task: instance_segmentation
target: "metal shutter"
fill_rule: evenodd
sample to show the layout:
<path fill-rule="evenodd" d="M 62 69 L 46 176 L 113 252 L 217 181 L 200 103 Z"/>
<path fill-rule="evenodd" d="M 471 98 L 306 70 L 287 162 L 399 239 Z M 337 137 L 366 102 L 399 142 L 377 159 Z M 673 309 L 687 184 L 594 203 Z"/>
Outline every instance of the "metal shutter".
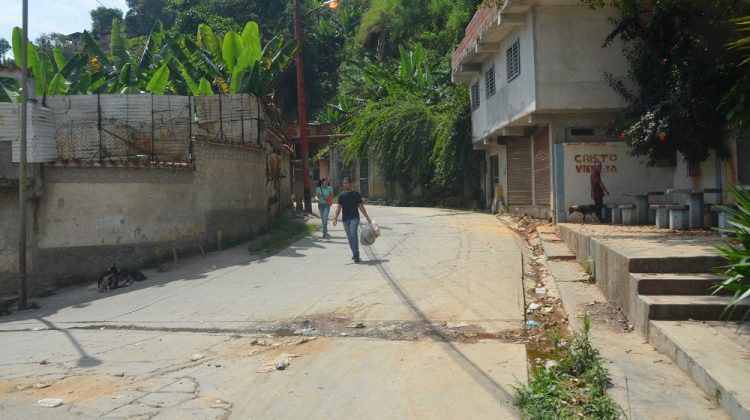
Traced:
<path fill-rule="evenodd" d="M 537 131 L 533 136 L 534 148 L 534 183 L 535 205 L 540 206 L 550 206 L 551 187 L 550 172 L 550 154 L 548 128 L 545 126 Z"/>
<path fill-rule="evenodd" d="M 508 140 L 507 148 L 508 205 L 532 205 L 532 199 L 531 142 L 529 138 L 517 138 Z"/>

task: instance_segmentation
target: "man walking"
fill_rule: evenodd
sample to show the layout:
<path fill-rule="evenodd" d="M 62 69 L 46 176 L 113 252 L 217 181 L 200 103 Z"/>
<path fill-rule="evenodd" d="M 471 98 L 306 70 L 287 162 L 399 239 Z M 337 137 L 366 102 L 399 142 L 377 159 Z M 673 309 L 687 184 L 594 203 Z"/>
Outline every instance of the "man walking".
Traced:
<path fill-rule="evenodd" d="M 597 218 L 602 223 L 607 220 L 603 211 L 604 206 L 603 203 L 603 199 L 604 195 L 609 195 L 609 192 L 601 179 L 601 174 L 602 162 L 598 160 L 594 160 L 594 170 L 590 177 L 590 181 L 591 197 L 594 201 L 595 205 L 595 214 Z"/>
<path fill-rule="evenodd" d="M 343 178 L 343 190 L 338 197 L 338 206 L 333 221 L 333 225 L 336 225 L 339 214 L 343 212 L 342 220 L 347 238 L 353 255 L 352 258 L 356 264 L 361 261 L 359 253 L 358 238 L 358 229 L 360 217 L 358 212 L 361 210 L 369 224 L 370 219 L 364 206 L 362 200 L 360 193 L 351 189 L 351 181 L 349 177 Z"/>

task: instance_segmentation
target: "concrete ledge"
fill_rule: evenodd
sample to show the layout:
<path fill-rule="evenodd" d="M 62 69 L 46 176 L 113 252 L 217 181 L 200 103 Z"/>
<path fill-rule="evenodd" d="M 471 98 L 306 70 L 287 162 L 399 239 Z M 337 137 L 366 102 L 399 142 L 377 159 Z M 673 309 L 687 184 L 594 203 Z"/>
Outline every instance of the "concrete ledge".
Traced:
<path fill-rule="evenodd" d="M 635 282 L 637 292 L 642 295 L 667 295 L 671 294 L 688 295 L 704 295 L 711 294 L 713 285 L 725 279 L 725 277 L 710 274 L 660 273 L 630 273 L 631 281 Z"/>
<path fill-rule="evenodd" d="M 688 319 L 699 320 L 725 320 L 730 319 L 735 320 L 740 319 L 750 307 L 750 298 L 739 304 L 732 313 L 724 313 L 726 306 L 731 301 L 731 296 L 705 296 L 683 295 L 641 295 L 638 299 L 638 321 L 646 323 L 650 320 L 684 320 Z M 647 329 L 647 324 L 644 329 Z"/>
<path fill-rule="evenodd" d="M 718 403 L 733 419 L 750 419 L 750 394 L 747 390 L 747 379 L 750 375 L 750 365 L 747 361 L 747 355 L 750 348 L 740 340 L 734 339 L 714 328 L 709 324 L 697 322 L 652 321 L 649 330 L 649 341 L 658 350 L 668 355 L 679 366 L 708 394 L 716 397 Z M 747 338 L 750 328 L 746 322 L 744 326 L 744 334 Z M 735 328 L 729 325 L 724 328 Z"/>
<path fill-rule="evenodd" d="M 681 256 L 669 255 L 665 252 L 664 257 L 636 257 L 628 258 L 628 268 L 630 273 L 696 273 L 708 271 L 712 268 L 725 264 L 725 260 L 721 257 L 717 255 L 713 256 L 709 255 L 692 255 Z"/>
<path fill-rule="evenodd" d="M 544 236 L 540 236 L 542 239 L 542 244 L 545 254 L 549 260 L 576 260 L 576 255 L 572 253 L 565 243 L 561 241 L 553 241 L 551 242 L 544 238 Z"/>

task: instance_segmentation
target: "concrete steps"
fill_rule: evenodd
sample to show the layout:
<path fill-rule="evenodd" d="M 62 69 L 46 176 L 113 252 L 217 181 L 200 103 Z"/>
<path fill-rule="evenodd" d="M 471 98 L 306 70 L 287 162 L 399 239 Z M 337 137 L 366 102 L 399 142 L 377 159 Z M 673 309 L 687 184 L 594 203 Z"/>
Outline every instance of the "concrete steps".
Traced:
<path fill-rule="evenodd" d="M 640 295 L 638 313 L 648 320 L 740 320 L 750 307 L 750 300 L 745 300 L 737 305 L 734 311 L 725 311 L 727 304 L 731 301 L 731 296 L 707 296 L 685 295 Z"/>
<path fill-rule="evenodd" d="M 734 418 L 750 418 L 750 394 L 743 385 L 750 374 L 750 322 L 730 322 L 742 318 L 750 308 L 750 299 L 741 302 L 729 313 L 725 308 L 732 298 L 726 293 L 712 295 L 714 285 L 724 277 L 711 274 L 714 268 L 726 264 L 725 260 L 717 253 L 713 243 L 705 237 L 665 237 L 651 234 L 631 235 L 627 232 L 602 231 L 570 225 L 562 225 L 559 232 L 578 257 L 593 256 L 596 269 L 596 282 L 607 298 L 620 306 L 638 331 L 658 350 L 669 356 L 711 397 Z M 744 330 L 745 339 L 736 333 L 738 327 Z"/>
<path fill-rule="evenodd" d="M 649 342 L 658 350 L 667 355 L 724 409 L 733 419 L 750 419 L 750 394 L 747 390 L 746 382 L 750 374 L 750 324 L 746 323 L 738 325 L 734 323 L 716 322 L 652 321 L 649 330 Z"/>
<path fill-rule="evenodd" d="M 630 273 L 631 281 L 636 283 L 637 292 L 641 295 L 677 294 L 682 295 L 702 295 L 711 294 L 716 283 L 725 279 L 725 277 L 704 273 Z"/>

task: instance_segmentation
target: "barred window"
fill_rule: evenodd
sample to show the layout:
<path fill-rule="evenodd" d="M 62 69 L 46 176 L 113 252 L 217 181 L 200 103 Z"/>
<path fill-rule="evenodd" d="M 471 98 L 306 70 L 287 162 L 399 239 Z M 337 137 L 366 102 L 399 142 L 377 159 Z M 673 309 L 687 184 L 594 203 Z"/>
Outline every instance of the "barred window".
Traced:
<path fill-rule="evenodd" d="M 479 81 L 478 81 L 471 86 L 471 107 L 472 111 L 477 109 L 480 105 L 479 90 Z"/>
<path fill-rule="evenodd" d="M 507 81 L 509 82 L 516 78 L 520 73 L 520 41 L 521 40 L 517 39 L 506 52 L 507 66 Z"/>
<path fill-rule="evenodd" d="M 490 68 L 485 74 L 485 81 L 486 93 L 487 99 L 495 94 L 495 68 L 494 63 Z"/>

